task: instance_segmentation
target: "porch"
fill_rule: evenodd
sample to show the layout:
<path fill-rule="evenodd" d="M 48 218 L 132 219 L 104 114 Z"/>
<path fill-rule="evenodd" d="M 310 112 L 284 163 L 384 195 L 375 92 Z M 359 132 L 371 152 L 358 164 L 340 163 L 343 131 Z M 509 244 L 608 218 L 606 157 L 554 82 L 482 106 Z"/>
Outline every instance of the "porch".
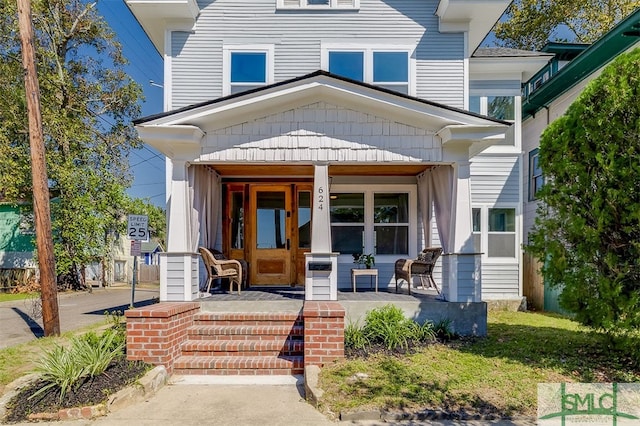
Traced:
<path fill-rule="evenodd" d="M 250 375 L 286 376 L 303 374 L 305 366 L 326 364 L 344 356 L 344 329 L 346 324 L 362 321 L 367 312 L 377 307 L 392 304 L 402 309 L 406 316 L 420 322 L 448 320 L 452 330 L 462 335 L 486 335 L 487 304 L 483 302 L 447 302 L 438 299 L 434 290 L 414 289 L 411 295 L 390 289 L 353 291 L 337 291 L 337 301 L 306 301 L 304 288 L 280 287 L 258 288 L 253 287 L 240 293 L 221 291 L 190 302 L 166 302 L 127 311 L 127 357 L 165 366 L 169 372 L 178 374 L 231 376 Z"/>
<path fill-rule="evenodd" d="M 486 332 L 487 304 L 483 302 L 447 302 L 440 299 L 436 290 L 413 287 L 411 295 L 407 294 L 405 282 L 403 287 L 397 294 L 394 287 L 382 288 L 377 292 L 368 288 L 358 287 L 357 293 L 350 290 L 337 290 L 337 301 L 345 309 L 345 324 L 358 322 L 362 323 L 367 312 L 371 310 L 391 303 L 403 310 L 405 316 L 421 323 L 427 321 L 437 322 L 443 320 L 449 320 L 453 331 L 461 335 L 485 336 Z M 252 287 L 239 293 L 222 290 L 213 290 L 209 296 L 197 299 L 203 312 L 301 312 L 304 304 L 305 292 L 303 287 Z"/>

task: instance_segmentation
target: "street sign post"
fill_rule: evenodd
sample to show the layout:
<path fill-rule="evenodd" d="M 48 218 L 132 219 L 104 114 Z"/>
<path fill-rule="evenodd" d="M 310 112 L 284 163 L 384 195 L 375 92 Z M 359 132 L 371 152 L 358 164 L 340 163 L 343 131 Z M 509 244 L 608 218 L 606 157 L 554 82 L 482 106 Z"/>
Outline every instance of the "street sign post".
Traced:
<path fill-rule="evenodd" d="M 141 254 L 140 249 L 141 241 L 149 241 L 148 224 L 148 215 L 137 215 L 129 214 L 128 217 L 127 234 L 128 238 L 132 240 L 131 249 L 131 254 L 134 258 L 133 267 L 132 289 L 131 298 L 131 307 L 134 307 L 135 295 L 135 288 L 137 277 L 137 257 Z"/>

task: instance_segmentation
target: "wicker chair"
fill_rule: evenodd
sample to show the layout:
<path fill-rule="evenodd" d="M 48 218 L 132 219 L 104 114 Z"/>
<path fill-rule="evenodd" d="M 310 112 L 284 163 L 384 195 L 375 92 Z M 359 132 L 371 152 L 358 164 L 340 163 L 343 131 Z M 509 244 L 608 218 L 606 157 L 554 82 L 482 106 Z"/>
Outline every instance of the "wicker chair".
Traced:
<path fill-rule="evenodd" d="M 209 292 L 214 279 L 219 278 L 228 278 L 230 282 L 229 292 L 233 291 L 233 284 L 236 283 L 238 294 L 241 294 L 242 272 L 242 268 L 240 262 L 236 260 L 217 260 L 208 248 L 203 247 L 199 247 L 199 251 L 207 270 L 208 275 L 206 292 Z"/>
<path fill-rule="evenodd" d="M 443 249 L 439 247 L 425 248 L 418 256 L 417 259 L 398 259 L 395 263 L 396 294 L 399 288 L 398 280 L 405 280 L 408 284 L 408 293 L 411 294 L 412 281 L 412 277 L 416 275 L 420 276 L 422 288 L 425 288 L 424 282 L 425 278 L 428 279 L 428 287 L 433 287 L 440 295 L 440 290 L 435 281 L 432 275 L 435 264 Z"/>

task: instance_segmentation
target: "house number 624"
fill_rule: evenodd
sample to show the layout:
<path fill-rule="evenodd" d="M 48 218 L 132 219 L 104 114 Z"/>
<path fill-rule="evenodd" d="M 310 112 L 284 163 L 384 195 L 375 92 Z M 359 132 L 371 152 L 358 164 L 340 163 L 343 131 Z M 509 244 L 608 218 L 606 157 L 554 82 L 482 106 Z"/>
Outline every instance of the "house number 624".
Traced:
<path fill-rule="evenodd" d="M 324 208 L 324 199 L 325 201 L 324 187 L 320 186 L 319 185 L 317 192 L 317 199 L 318 209 L 321 210 Z"/>

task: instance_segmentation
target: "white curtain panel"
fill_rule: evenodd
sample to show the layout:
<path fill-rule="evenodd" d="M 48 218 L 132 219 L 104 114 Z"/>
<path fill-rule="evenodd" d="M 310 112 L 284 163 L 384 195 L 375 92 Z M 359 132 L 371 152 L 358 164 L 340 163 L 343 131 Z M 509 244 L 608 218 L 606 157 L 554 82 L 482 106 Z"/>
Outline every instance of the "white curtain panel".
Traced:
<path fill-rule="evenodd" d="M 450 166 L 439 166 L 428 171 L 431 177 L 435 217 L 440 239 L 441 245 L 445 253 L 450 252 L 449 241 L 450 242 L 453 199 L 453 168 Z"/>
<path fill-rule="evenodd" d="M 197 252 L 198 246 L 201 245 L 208 248 L 212 248 L 215 244 L 218 230 L 218 222 L 220 217 L 221 197 L 221 181 L 220 177 L 216 172 L 205 166 L 197 165 L 191 165 L 189 168 L 189 196 L 191 203 L 190 227 L 191 233 L 190 246 L 193 252 Z"/>
<path fill-rule="evenodd" d="M 432 214 L 432 193 L 431 174 L 429 170 L 417 176 L 418 198 L 420 213 L 420 217 L 422 221 L 423 229 L 423 237 L 424 239 L 422 248 L 430 247 L 432 244 L 432 230 L 431 226 Z"/>

